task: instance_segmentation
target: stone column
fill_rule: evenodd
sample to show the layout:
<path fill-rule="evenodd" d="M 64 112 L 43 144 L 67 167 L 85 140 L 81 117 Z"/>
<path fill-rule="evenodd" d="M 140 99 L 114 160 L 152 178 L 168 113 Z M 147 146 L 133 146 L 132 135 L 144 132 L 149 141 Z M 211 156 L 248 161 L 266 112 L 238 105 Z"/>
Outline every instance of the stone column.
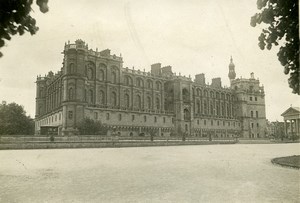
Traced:
<path fill-rule="evenodd" d="M 287 136 L 288 135 L 287 130 L 287 122 L 288 121 L 284 120 L 284 131 L 285 129 L 284 133 L 285 131 L 285 136 Z"/>
<path fill-rule="evenodd" d="M 293 135 L 293 119 L 290 120 L 291 131 L 291 135 Z"/>
<path fill-rule="evenodd" d="M 297 119 L 297 130 L 299 136 L 300 134 L 299 123 L 300 119 Z"/>

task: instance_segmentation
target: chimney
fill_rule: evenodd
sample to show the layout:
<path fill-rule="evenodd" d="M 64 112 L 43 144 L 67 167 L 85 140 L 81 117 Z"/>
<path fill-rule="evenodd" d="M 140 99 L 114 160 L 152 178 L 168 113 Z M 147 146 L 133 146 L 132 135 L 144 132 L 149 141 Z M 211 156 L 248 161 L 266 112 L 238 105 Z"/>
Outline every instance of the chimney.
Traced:
<path fill-rule="evenodd" d="M 211 86 L 217 88 L 221 88 L 222 86 L 221 82 L 221 78 L 219 77 L 217 78 L 213 78 L 212 81 Z"/>
<path fill-rule="evenodd" d="M 157 64 L 152 64 L 151 67 L 151 74 L 156 75 L 161 75 L 161 63 L 155 63 Z"/>
<path fill-rule="evenodd" d="M 104 56 L 108 57 L 106 56 L 110 56 L 110 50 L 108 49 L 104 49 L 106 50 L 102 50 L 100 53 L 100 55 Z"/>
<path fill-rule="evenodd" d="M 206 84 L 205 81 L 205 74 L 202 73 L 200 74 L 195 75 L 195 82 L 201 85 L 205 85 Z"/>

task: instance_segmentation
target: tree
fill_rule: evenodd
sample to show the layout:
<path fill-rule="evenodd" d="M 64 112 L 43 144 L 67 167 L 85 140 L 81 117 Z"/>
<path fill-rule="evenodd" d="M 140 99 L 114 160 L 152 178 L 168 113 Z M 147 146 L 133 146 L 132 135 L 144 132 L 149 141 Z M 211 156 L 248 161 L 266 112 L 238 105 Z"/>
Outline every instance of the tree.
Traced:
<path fill-rule="evenodd" d="M 263 51 L 266 47 L 269 51 L 272 47 L 272 45 L 278 46 L 280 44 L 281 46 L 278 53 L 277 52 L 278 59 L 284 68 L 284 74 L 290 74 L 288 81 L 290 86 L 295 94 L 300 94 L 299 85 L 300 82 L 299 77 L 299 23 L 298 14 L 299 16 L 298 0 L 257 0 L 257 8 L 262 11 L 251 17 L 251 26 L 254 27 L 258 24 L 265 23 L 270 27 L 263 29 L 258 39 L 259 41 L 258 45 Z"/>
<path fill-rule="evenodd" d="M 85 118 L 79 123 L 78 128 L 80 135 L 98 135 L 98 134 L 102 135 L 106 135 L 107 131 L 107 130 L 102 124 L 100 121 L 96 121 L 92 119 L 88 118 Z"/>
<path fill-rule="evenodd" d="M 12 36 L 16 34 L 23 35 L 25 31 L 30 32 L 31 35 L 35 34 L 38 30 L 38 28 L 36 25 L 36 20 L 29 15 L 32 10 L 32 6 L 33 0 L 0 0 L 0 48 L 5 45 L 4 39 L 10 40 Z M 36 3 L 39 7 L 41 12 L 46 13 L 48 10 L 48 0 L 36 0 Z M 3 55 L 0 51 L 0 57 Z"/>
<path fill-rule="evenodd" d="M 23 107 L 15 103 L 5 104 L 7 103 L 3 102 L 0 105 L 0 135 L 33 135 L 34 133 L 34 120 L 28 116 L 26 116 L 26 113 Z"/>

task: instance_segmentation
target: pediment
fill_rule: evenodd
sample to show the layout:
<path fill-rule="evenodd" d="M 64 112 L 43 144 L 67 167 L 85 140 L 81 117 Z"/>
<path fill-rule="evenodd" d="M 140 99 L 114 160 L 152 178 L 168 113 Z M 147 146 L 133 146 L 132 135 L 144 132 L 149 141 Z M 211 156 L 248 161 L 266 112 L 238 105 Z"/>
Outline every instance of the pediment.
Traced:
<path fill-rule="evenodd" d="M 290 108 L 286 110 L 286 111 L 281 114 L 281 116 L 286 117 L 287 116 L 291 116 L 300 115 L 300 111 L 299 108 L 295 107 L 290 107 Z"/>

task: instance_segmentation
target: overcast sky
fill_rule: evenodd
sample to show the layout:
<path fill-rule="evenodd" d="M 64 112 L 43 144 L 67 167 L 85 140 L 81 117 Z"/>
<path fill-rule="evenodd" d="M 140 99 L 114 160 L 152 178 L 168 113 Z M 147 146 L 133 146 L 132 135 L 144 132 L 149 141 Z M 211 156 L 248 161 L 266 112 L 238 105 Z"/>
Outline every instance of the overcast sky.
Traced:
<path fill-rule="evenodd" d="M 270 121 L 282 120 L 280 114 L 292 105 L 298 107 L 300 103 L 299 96 L 292 94 L 287 82 L 288 76 L 283 74 L 283 68 L 277 60 L 277 47 L 270 51 L 261 51 L 258 46 L 258 39 L 262 26 L 254 28 L 250 26 L 250 18 L 256 11 L 256 0 L 191 0 L 187 1 L 175 0 L 91 0 L 87 1 L 81 0 L 49 0 L 49 12 L 45 14 L 41 13 L 36 5 L 33 6 L 34 11 L 33 15 L 36 19 L 40 29 L 36 35 L 25 34 L 21 36 L 14 36 L 1 51 L 5 54 L 0 60 L 0 101 L 15 102 L 24 106 L 27 113 L 33 118 L 35 114 L 35 98 L 36 88 L 35 83 L 37 74 L 43 75 L 51 71 L 56 72 L 62 67 L 63 51 L 64 43 L 70 40 L 71 44 L 77 39 L 81 39 L 88 43 L 90 48 L 102 50 L 109 48 L 112 54 L 122 54 L 124 66 L 149 71 L 151 64 L 159 62 L 163 65 L 171 65 L 174 72 L 193 76 L 198 73 L 205 73 L 207 82 L 216 77 L 222 77 L 222 85 L 229 86 L 228 71 L 229 62 L 231 54 L 235 64 L 237 77 L 249 78 L 251 71 L 255 73 L 255 78 L 259 78 L 260 84 L 264 84 L 266 95 L 266 116 Z"/>

